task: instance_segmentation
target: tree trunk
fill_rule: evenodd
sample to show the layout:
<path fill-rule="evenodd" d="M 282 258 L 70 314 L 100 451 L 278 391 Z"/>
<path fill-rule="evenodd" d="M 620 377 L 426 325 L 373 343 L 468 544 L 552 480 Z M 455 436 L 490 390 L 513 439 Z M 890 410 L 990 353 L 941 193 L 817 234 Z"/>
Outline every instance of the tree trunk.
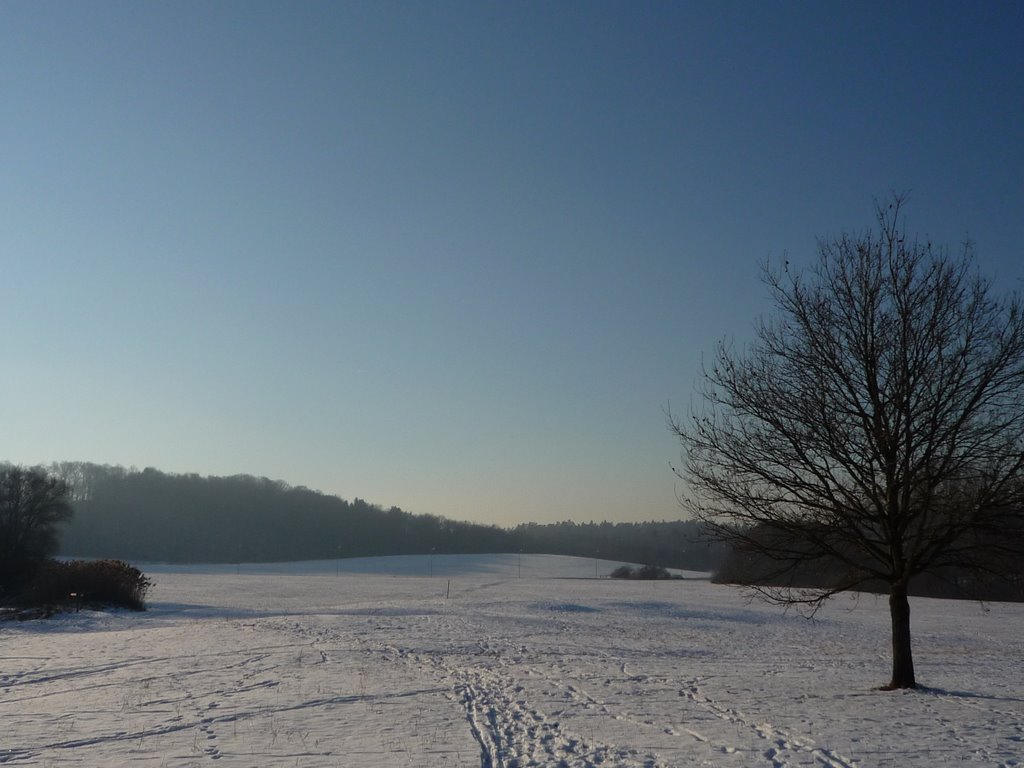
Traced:
<path fill-rule="evenodd" d="M 907 594 L 907 585 L 903 583 L 893 583 L 891 588 L 889 601 L 892 627 L 892 678 L 885 690 L 916 688 L 911 642 L 910 623 L 910 607 Z"/>

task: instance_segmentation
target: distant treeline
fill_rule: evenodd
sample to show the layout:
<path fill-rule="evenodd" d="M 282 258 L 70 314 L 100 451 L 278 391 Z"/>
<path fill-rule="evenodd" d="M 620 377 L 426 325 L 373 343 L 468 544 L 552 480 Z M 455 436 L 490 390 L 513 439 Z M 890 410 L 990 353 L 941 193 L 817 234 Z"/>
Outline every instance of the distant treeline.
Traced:
<path fill-rule="evenodd" d="M 530 553 L 572 555 L 675 568 L 705 571 L 716 571 L 728 551 L 724 544 L 708 541 L 703 534 L 699 523 L 690 521 L 623 523 L 585 523 L 523 524 L 511 530 L 517 548 Z"/>
<path fill-rule="evenodd" d="M 150 468 L 139 470 L 80 462 L 61 462 L 48 469 L 71 486 L 74 515 L 61 534 L 61 553 L 74 556 L 162 562 L 259 562 L 425 553 L 454 554 L 513 552 L 575 555 L 698 570 L 712 570 L 721 558 L 723 550 L 702 540 L 697 523 L 690 521 L 650 523 L 529 524 L 510 529 L 455 521 L 433 515 L 413 514 L 396 507 L 385 509 L 358 498 L 351 501 L 312 490 L 254 476 L 211 477 L 194 474 L 169 474 Z"/>

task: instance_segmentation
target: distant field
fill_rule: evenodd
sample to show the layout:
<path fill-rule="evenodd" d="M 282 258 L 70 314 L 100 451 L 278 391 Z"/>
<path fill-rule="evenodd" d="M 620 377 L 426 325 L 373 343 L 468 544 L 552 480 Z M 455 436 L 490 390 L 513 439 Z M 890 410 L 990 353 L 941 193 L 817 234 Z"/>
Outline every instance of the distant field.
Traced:
<path fill-rule="evenodd" d="M 139 565 L 148 573 L 209 573 L 262 574 L 285 573 L 298 575 L 337 574 L 353 575 L 360 574 L 449 577 L 470 577 L 476 575 L 486 575 L 508 578 L 591 578 L 608 576 L 622 562 L 610 560 L 560 556 L 510 553 L 512 554 L 450 554 L 348 558 L 282 563 L 177 564 L 143 563 Z M 669 569 L 672 573 L 697 578 L 708 578 L 708 573 Z"/>
<path fill-rule="evenodd" d="M 147 614 L 84 612 L 52 620 L 0 624 L 0 764 L 45 766 L 525 766 L 855 766 L 1024 765 L 1024 605 L 913 599 L 918 676 L 927 691 L 882 693 L 872 689 L 888 679 L 889 618 L 885 599 L 867 595 L 835 601 L 812 622 L 698 578 L 667 582 L 625 582 L 602 578 L 617 562 L 515 555 L 384 558 L 259 566 L 147 567 L 156 582 Z"/>

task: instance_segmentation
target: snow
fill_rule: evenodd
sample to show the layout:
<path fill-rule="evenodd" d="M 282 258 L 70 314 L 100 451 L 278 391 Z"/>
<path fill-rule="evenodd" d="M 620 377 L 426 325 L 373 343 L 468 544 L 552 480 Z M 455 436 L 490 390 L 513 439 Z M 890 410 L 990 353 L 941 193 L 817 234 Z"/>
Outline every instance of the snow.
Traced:
<path fill-rule="evenodd" d="M 812 621 L 697 577 L 663 583 L 597 579 L 617 564 L 583 559 L 512 555 L 477 557 L 435 556 L 263 566 L 144 567 L 155 581 L 148 613 L 84 611 L 48 620 L 0 623 L 0 764 L 48 766 L 483 766 L 832 766 L 1024 765 L 1024 605 L 912 599 L 918 679 L 930 688 L 915 692 L 880 692 L 889 672 L 889 623 L 886 599 L 864 594 L 832 602 Z"/>

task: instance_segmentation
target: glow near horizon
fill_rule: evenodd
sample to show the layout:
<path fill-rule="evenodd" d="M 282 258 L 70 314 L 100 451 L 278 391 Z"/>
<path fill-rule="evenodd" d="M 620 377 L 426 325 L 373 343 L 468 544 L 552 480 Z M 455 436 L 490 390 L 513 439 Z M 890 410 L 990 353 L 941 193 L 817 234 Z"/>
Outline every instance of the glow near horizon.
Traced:
<path fill-rule="evenodd" d="M 954 248 L 968 235 L 976 241 L 980 267 L 1004 290 L 1020 286 L 1024 233 L 1024 143 L 1021 131 L 1023 5 L 889 5 L 708 4 L 147 4 L 6 3 L 0 11 L 0 80 L 8 118 L 0 124 L 4 157 L 2 253 L 7 375 L 0 380 L 5 416 L 0 458 L 26 464 L 72 459 L 204 474 L 251 473 L 402 509 L 505 525 L 521 521 L 671 519 L 679 516 L 670 466 L 679 451 L 664 426 L 663 406 L 688 407 L 703 355 L 724 335 L 742 342 L 766 304 L 757 264 L 784 252 L 798 266 L 813 258 L 815 237 L 870 226 L 872 198 L 909 188 L 908 227 Z"/>

